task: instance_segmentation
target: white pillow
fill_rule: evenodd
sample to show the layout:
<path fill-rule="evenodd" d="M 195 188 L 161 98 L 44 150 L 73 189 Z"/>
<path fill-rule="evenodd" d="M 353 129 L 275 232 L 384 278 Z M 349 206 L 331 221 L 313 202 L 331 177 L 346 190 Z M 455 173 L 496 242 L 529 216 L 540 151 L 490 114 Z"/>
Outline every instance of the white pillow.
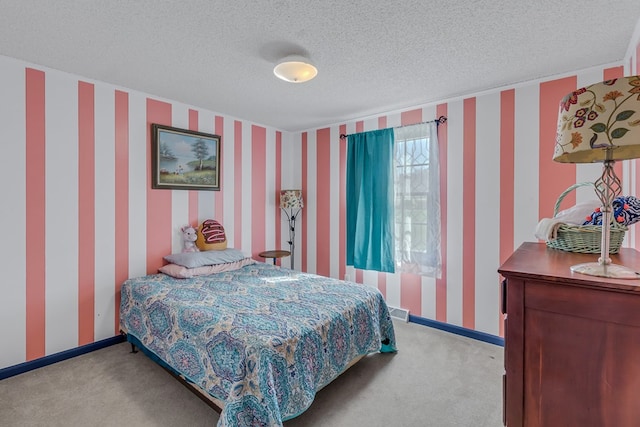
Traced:
<path fill-rule="evenodd" d="M 233 248 L 227 248 L 222 250 L 215 250 L 196 252 L 192 252 L 178 253 L 165 256 L 164 259 L 170 263 L 180 265 L 188 268 L 192 268 L 210 265 L 214 265 L 240 261 L 246 257 L 241 251 Z"/>

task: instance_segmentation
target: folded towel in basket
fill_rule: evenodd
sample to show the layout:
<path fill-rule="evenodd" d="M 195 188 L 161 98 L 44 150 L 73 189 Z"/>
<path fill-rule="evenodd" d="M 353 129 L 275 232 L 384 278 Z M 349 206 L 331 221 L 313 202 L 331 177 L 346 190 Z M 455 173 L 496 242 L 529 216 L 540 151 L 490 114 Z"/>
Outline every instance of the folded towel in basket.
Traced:
<path fill-rule="evenodd" d="M 535 233 L 535 237 L 541 240 L 550 241 L 557 239 L 557 231 L 559 227 L 565 223 L 563 220 L 554 218 L 543 218 L 536 227 Z"/>
<path fill-rule="evenodd" d="M 583 224 L 586 216 L 594 212 L 595 207 L 599 206 L 600 202 L 597 200 L 591 200 L 579 203 L 568 209 L 561 211 L 552 218 L 543 218 L 536 227 L 535 233 L 535 237 L 541 240 L 550 241 L 557 239 L 557 232 L 559 227 L 564 224 L 579 225 Z"/>

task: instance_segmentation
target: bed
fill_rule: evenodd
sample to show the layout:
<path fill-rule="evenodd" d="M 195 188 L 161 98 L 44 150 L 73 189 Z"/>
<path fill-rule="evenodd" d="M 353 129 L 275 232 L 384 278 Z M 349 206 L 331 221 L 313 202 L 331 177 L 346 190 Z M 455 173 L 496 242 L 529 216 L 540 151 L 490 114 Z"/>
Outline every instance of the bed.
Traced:
<path fill-rule="evenodd" d="M 302 414 L 313 402 L 316 392 L 333 380 L 363 356 L 377 352 L 396 352 L 396 346 L 393 326 L 386 304 L 379 290 L 367 286 L 296 271 L 246 259 L 241 262 L 226 263 L 223 271 L 181 279 L 162 273 L 126 280 L 121 289 L 120 326 L 129 342 L 143 350 L 147 355 L 190 385 L 221 409 L 218 426 L 281 426 L 283 422 Z"/>

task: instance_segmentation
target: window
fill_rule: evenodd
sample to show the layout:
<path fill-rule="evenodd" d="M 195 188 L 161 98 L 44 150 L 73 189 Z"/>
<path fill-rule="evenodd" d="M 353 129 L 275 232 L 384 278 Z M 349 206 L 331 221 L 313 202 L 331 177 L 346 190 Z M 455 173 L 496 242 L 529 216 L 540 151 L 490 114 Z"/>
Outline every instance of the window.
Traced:
<path fill-rule="evenodd" d="M 441 268 L 440 237 L 439 169 L 437 139 L 437 127 L 434 122 L 395 128 L 395 151 L 394 155 L 395 185 L 395 263 L 396 271 L 439 277 Z"/>

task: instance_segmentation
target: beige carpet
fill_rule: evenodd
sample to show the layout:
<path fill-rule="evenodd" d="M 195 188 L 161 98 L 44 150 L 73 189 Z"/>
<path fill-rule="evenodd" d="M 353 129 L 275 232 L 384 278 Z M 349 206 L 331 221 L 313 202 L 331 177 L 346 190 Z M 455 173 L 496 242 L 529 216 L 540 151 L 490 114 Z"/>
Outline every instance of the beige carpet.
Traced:
<path fill-rule="evenodd" d="M 399 351 L 396 355 L 376 354 L 368 356 L 318 393 L 312 406 L 300 416 L 285 423 L 285 427 L 317 426 L 328 427 L 352 426 L 497 427 L 502 426 L 502 394 L 503 348 L 416 324 L 394 321 Z M 128 344 L 122 343 L 0 381 L 0 426 L 194 426 L 215 426 L 218 414 L 142 353 L 130 354 Z"/>

